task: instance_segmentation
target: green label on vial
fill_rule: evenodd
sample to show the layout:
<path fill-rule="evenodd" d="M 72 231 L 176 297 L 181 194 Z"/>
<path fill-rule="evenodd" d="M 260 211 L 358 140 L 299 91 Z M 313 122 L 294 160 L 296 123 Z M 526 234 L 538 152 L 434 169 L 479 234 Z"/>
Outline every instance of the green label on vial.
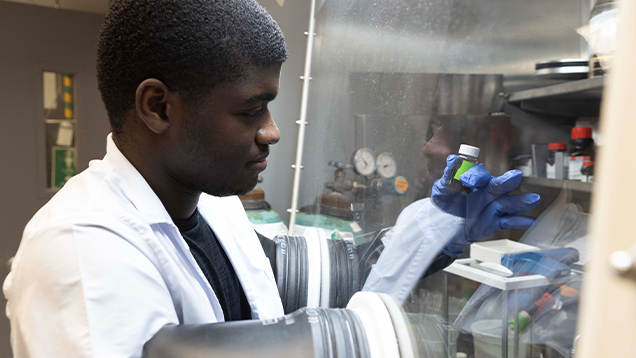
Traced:
<path fill-rule="evenodd" d="M 459 176 L 467 171 L 474 166 L 475 166 L 475 164 L 465 160 L 466 161 L 463 161 L 460 167 L 457 171 L 454 177 L 455 180 L 460 180 Z"/>

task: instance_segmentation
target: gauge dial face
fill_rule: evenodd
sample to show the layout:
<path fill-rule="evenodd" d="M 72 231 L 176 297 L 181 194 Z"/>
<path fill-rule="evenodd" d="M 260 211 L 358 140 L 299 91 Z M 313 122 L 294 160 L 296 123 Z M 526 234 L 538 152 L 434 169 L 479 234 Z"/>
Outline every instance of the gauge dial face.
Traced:
<path fill-rule="evenodd" d="M 353 162 L 354 168 L 357 173 L 361 175 L 368 176 L 374 173 L 376 168 L 375 166 L 376 160 L 375 156 L 372 150 L 368 148 L 360 148 L 354 153 Z"/>
<path fill-rule="evenodd" d="M 395 176 L 397 172 L 397 166 L 392 154 L 388 152 L 385 152 L 378 155 L 376 163 L 377 171 L 379 175 L 385 178 L 389 178 Z"/>

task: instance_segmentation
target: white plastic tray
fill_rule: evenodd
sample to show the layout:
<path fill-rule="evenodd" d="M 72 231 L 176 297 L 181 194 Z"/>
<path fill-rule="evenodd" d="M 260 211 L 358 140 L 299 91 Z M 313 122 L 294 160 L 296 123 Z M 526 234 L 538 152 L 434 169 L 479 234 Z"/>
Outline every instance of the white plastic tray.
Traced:
<path fill-rule="evenodd" d="M 517 252 L 531 251 L 540 250 L 537 247 L 520 243 L 506 239 L 474 243 L 470 245 L 470 258 L 484 262 L 491 262 L 497 264 L 501 264 L 501 258 L 506 254 Z"/>
<path fill-rule="evenodd" d="M 470 258 L 458 259 L 451 265 L 444 269 L 445 272 L 452 274 L 477 282 L 484 284 L 506 291 L 518 289 L 545 286 L 552 284 L 556 284 L 565 283 L 572 279 L 572 276 L 555 279 L 548 278 L 540 275 L 532 275 L 513 277 L 504 277 L 484 270 L 479 267 L 479 262 Z M 572 274 L 583 274 L 580 271 L 572 270 Z"/>

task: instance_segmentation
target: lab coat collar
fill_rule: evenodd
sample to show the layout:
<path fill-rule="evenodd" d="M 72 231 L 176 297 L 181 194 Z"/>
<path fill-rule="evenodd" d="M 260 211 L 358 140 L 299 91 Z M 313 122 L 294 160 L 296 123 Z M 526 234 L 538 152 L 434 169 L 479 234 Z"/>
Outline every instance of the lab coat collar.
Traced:
<path fill-rule="evenodd" d="M 113 139 L 112 140 L 112 133 L 107 136 L 107 150 L 106 159 L 112 163 L 116 171 L 120 173 L 120 185 L 123 186 L 125 194 L 141 215 L 146 219 L 149 224 L 153 224 L 168 223 L 174 225 L 172 220 L 165 208 L 163 204 L 144 178 L 139 172 L 128 160 L 118 148 Z"/>

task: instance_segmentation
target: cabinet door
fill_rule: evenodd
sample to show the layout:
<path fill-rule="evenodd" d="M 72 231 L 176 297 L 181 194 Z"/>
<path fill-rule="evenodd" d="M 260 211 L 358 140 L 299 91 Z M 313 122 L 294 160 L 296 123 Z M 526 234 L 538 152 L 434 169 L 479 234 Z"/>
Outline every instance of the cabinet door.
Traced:
<path fill-rule="evenodd" d="M 604 95 L 605 101 L 602 110 L 602 132 L 607 141 L 600 154 L 598 179 L 594 184 L 592 238 L 589 249 L 592 255 L 589 273 L 585 279 L 579 328 L 581 335 L 577 347 L 576 357 L 588 358 L 595 357 L 616 357 L 633 355 L 633 338 L 636 334 L 636 328 L 632 319 L 636 314 L 636 276 L 620 275 L 616 266 L 619 262 L 612 262 L 612 254 L 622 251 L 632 251 L 636 244 L 633 223 L 634 211 L 633 204 L 636 199 L 636 193 L 630 189 L 636 174 L 636 167 L 630 165 L 631 147 L 630 134 L 636 130 L 636 123 L 633 119 L 633 99 L 636 94 L 636 71 L 631 60 L 636 54 L 636 45 L 632 36 L 636 31 L 636 3 L 625 0 L 620 3 L 621 19 L 618 37 L 620 51 L 617 55 L 614 69 Z"/>

